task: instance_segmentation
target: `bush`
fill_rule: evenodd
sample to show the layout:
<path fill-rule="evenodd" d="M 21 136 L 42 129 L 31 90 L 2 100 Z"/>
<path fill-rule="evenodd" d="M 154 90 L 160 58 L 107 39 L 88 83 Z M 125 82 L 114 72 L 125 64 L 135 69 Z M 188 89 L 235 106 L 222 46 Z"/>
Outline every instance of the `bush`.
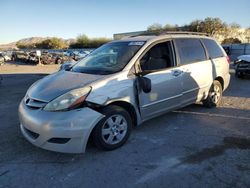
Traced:
<path fill-rule="evenodd" d="M 43 49 L 64 49 L 68 47 L 68 46 L 63 39 L 55 38 L 56 37 L 49 39 L 47 39 L 41 42 L 36 44 L 36 48 Z"/>
<path fill-rule="evenodd" d="M 242 43 L 241 40 L 240 40 L 237 38 L 227 38 L 223 40 L 222 43 L 223 44 L 241 44 Z"/>
<path fill-rule="evenodd" d="M 47 39 L 42 41 L 43 42 L 31 43 L 27 43 L 17 42 L 16 45 L 19 49 L 64 49 L 68 47 L 68 46 L 64 40 L 59 38 L 54 37 L 54 38 Z"/>
<path fill-rule="evenodd" d="M 96 48 L 106 43 L 111 41 L 111 39 L 105 38 L 95 38 L 91 39 L 89 38 L 85 35 L 79 35 L 76 40 L 76 42 L 70 45 L 70 48 Z"/>
<path fill-rule="evenodd" d="M 30 43 L 28 44 L 20 42 L 17 42 L 16 45 L 19 49 L 35 49 L 36 47 L 36 43 Z"/>

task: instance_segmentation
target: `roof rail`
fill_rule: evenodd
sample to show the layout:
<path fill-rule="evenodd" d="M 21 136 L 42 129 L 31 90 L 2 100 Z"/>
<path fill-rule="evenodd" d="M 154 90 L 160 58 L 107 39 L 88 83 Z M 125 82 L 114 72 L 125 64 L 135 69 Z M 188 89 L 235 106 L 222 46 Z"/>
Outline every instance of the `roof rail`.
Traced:
<path fill-rule="evenodd" d="M 156 32 L 148 31 L 144 31 L 146 32 L 142 32 L 139 34 L 128 36 L 129 38 L 133 37 L 142 36 L 156 36 L 160 34 L 159 32 L 155 31 Z"/>
<path fill-rule="evenodd" d="M 196 32 L 182 31 L 166 31 L 161 33 L 158 35 L 172 34 L 179 34 L 194 35 L 209 36 L 209 34 L 200 32 Z"/>
<path fill-rule="evenodd" d="M 164 32 L 156 31 L 150 31 L 146 32 L 143 32 L 140 34 L 129 36 L 130 37 L 145 36 L 153 36 L 168 35 L 178 34 L 182 35 L 180 34 L 185 35 L 195 35 L 206 36 L 210 36 L 209 34 L 200 32 L 196 32 L 182 31 L 162 31 Z"/>

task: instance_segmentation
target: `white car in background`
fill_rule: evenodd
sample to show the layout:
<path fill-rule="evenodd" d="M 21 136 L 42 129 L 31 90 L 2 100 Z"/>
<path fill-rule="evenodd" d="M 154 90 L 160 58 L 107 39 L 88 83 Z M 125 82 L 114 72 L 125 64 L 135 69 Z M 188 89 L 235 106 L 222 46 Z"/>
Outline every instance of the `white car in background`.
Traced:
<path fill-rule="evenodd" d="M 11 61 L 11 57 L 10 57 L 4 53 L 0 53 L 0 57 L 3 57 L 5 62 L 7 61 Z"/>
<path fill-rule="evenodd" d="M 5 61 L 11 61 L 11 57 L 10 57 L 6 55 L 2 56 L 4 57 Z"/>
<path fill-rule="evenodd" d="M 5 61 L 3 57 L 1 55 L 0 57 L 0 66 L 4 64 Z"/>
<path fill-rule="evenodd" d="M 250 55 L 242 55 L 236 58 L 238 59 L 234 62 L 235 66 L 235 76 L 239 78 L 243 78 L 248 75 L 250 75 Z"/>

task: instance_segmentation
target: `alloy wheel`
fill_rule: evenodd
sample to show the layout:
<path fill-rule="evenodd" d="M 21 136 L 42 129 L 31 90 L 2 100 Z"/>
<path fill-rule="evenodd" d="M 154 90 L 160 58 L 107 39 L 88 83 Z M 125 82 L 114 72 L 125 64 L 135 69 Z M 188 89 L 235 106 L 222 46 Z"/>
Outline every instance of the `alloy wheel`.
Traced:
<path fill-rule="evenodd" d="M 122 141 L 126 134 L 128 127 L 128 125 L 126 120 L 122 115 L 118 115 L 118 114 L 110 117 L 105 121 L 102 127 L 102 138 L 105 143 L 112 145 L 116 144 Z"/>

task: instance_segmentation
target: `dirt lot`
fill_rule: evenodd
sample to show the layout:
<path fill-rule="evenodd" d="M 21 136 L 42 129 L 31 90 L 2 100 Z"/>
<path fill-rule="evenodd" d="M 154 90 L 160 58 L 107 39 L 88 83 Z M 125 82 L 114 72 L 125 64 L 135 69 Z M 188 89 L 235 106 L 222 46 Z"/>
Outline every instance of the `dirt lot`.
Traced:
<path fill-rule="evenodd" d="M 96 149 L 90 141 L 86 154 L 61 154 L 40 149 L 27 142 L 20 133 L 17 112 L 18 105 L 30 85 L 35 81 L 45 76 L 46 73 L 50 73 L 57 70 L 58 66 L 33 66 L 8 64 L 0 67 L 0 72 L 3 76 L 3 81 L 0 88 L 0 187 L 75 187 L 184 187 L 238 187 L 245 188 L 250 187 L 250 79 L 240 80 L 232 77 L 230 86 L 224 94 L 223 105 L 216 109 L 208 109 L 197 104 L 172 112 L 151 120 L 134 129 L 128 143 L 121 148 L 107 153 Z"/>
<path fill-rule="evenodd" d="M 56 64 L 50 65 L 30 65 L 20 62 L 9 62 L 0 67 L 0 74 L 35 74 L 39 73 L 46 74 L 52 73 L 58 70 L 60 65 Z"/>

